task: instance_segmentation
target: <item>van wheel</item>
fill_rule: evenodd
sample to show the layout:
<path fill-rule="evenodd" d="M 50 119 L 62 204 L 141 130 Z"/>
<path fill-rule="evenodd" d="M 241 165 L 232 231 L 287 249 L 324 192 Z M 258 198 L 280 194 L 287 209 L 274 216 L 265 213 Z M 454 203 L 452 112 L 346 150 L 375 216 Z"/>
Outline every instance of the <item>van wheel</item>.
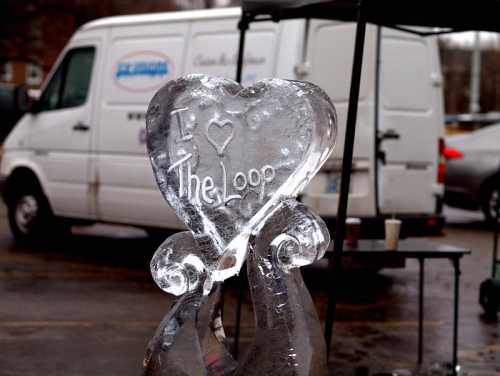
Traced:
<path fill-rule="evenodd" d="M 497 207 L 500 191 L 497 184 L 495 184 L 497 179 L 495 177 L 487 184 L 484 190 L 481 206 L 485 219 L 489 223 L 493 223 L 496 219 Z"/>
<path fill-rule="evenodd" d="M 69 227 L 63 225 L 52 213 L 47 200 L 43 194 L 38 190 L 25 190 L 17 193 L 11 196 L 7 204 L 8 208 L 8 218 L 10 227 L 14 237 L 17 242 L 22 243 L 30 242 L 47 238 L 55 234 L 55 230 L 61 230 L 65 233 L 69 232 Z"/>

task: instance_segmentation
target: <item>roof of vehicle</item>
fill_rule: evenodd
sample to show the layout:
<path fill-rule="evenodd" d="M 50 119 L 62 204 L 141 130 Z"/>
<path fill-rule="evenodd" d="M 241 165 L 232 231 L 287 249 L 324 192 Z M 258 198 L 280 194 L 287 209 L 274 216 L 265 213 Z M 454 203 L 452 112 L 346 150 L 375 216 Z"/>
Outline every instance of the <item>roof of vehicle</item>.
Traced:
<path fill-rule="evenodd" d="M 203 19 L 220 18 L 238 16 L 241 14 L 241 8 L 237 7 L 233 7 L 231 8 L 224 8 L 205 10 L 183 11 L 179 11 L 131 15 L 107 17 L 88 22 L 81 27 L 81 30 L 86 30 L 98 28 L 129 25 L 135 25 L 176 21 L 180 21 L 192 19 Z"/>

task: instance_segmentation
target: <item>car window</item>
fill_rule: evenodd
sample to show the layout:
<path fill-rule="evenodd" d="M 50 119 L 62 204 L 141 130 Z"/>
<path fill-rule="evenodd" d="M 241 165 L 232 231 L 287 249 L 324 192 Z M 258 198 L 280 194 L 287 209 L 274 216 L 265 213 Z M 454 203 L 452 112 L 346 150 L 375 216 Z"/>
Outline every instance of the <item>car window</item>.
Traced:
<path fill-rule="evenodd" d="M 39 107 L 41 111 L 45 111 L 79 106 L 85 103 L 88 94 L 95 52 L 95 48 L 91 47 L 86 47 L 82 48 L 76 48 L 71 50 L 67 53 L 59 67 L 47 85 L 41 97 Z"/>

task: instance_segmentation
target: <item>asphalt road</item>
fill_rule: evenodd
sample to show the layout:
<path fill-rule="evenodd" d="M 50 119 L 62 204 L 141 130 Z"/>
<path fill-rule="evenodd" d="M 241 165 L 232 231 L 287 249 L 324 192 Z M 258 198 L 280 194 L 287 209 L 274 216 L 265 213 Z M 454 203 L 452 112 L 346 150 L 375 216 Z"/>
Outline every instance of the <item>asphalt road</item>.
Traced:
<path fill-rule="evenodd" d="M 153 284 L 147 267 L 154 247 L 142 231 L 113 226 L 98 226 L 76 229 L 73 236 L 35 247 L 18 247 L 13 243 L 2 207 L 0 218 L 0 376 L 63 375 L 139 375 L 146 344 L 171 303 L 171 299 Z M 335 375 L 351 375 L 361 367 L 368 367 L 371 373 L 401 369 L 413 369 L 416 361 L 417 331 L 418 264 L 409 261 L 405 269 L 384 270 L 377 274 L 348 273 L 341 289 L 330 366 Z M 472 249 L 474 253 L 463 260 L 459 353 L 460 362 L 469 375 L 500 375 L 500 328 L 498 322 L 484 320 L 478 301 L 478 284 L 489 275 L 491 264 L 491 231 L 482 223 L 479 215 L 448 209 L 449 222 L 444 236 L 429 239 Z M 426 270 L 425 331 L 425 368 L 451 360 L 452 306 L 453 273 L 449 261 L 431 261 Z M 323 320 L 327 301 L 327 274 L 325 265 L 321 263 L 303 271 L 320 316 Z M 234 329 L 234 306 L 236 291 L 234 282 L 227 287 L 224 323 L 230 336 Z M 243 351 L 252 339 L 253 316 L 247 294 L 243 314 L 242 341 Z"/>

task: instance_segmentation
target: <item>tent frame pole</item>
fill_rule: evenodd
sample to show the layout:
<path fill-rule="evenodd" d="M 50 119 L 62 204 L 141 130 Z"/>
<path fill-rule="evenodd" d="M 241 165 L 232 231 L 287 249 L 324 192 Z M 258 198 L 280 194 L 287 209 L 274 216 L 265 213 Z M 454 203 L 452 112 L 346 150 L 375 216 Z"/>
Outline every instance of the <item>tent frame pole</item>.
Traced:
<path fill-rule="evenodd" d="M 329 295 L 325 326 L 325 338 L 327 349 L 327 353 L 330 354 L 333 325 L 336 308 L 336 304 L 338 285 L 340 281 L 343 246 L 345 235 L 345 223 L 347 212 L 347 207 L 352 166 L 355 133 L 363 58 L 364 46 L 366 30 L 366 20 L 363 15 L 362 8 L 362 0 L 359 0 L 353 62 L 345 138 L 340 191 L 336 222 L 334 236 L 335 238 L 334 243 L 333 256 L 329 262 L 329 281 L 330 291 Z M 236 77 L 236 81 L 241 83 L 246 32 L 251 21 L 247 14 L 243 13 L 238 26 L 240 33 Z M 237 311 L 235 342 L 239 343 L 239 315 Z"/>
<path fill-rule="evenodd" d="M 354 144 L 361 76 L 362 70 L 364 48 L 366 29 L 366 21 L 363 12 L 362 0 L 359 0 L 358 5 L 357 21 L 351 82 L 345 136 L 340 191 L 337 214 L 335 225 L 333 255 L 329 261 L 329 295 L 325 326 L 325 338 L 328 356 L 330 355 L 332 334 L 338 293 L 338 287 L 341 280 L 343 246 L 345 235 L 346 226 L 345 226 L 347 210 Z"/>
<path fill-rule="evenodd" d="M 250 20 L 247 14 L 243 13 L 240 20 L 238 24 L 238 28 L 240 32 L 239 43 L 237 63 L 236 81 L 241 84 L 242 76 L 243 61 L 245 44 L 246 31 L 248 30 L 249 26 Z"/>
<path fill-rule="evenodd" d="M 235 324 L 235 328 L 233 350 L 233 355 L 234 359 L 237 359 L 239 351 L 240 326 L 241 324 L 241 310 L 243 302 L 245 290 L 245 285 L 246 279 L 242 273 L 238 277 L 238 285 L 237 300 Z M 238 24 L 238 28 L 240 31 L 239 45 L 237 62 L 236 81 L 241 84 L 244 52 L 246 32 L 249 27 L 249 18 L 244 12 Z"/>

